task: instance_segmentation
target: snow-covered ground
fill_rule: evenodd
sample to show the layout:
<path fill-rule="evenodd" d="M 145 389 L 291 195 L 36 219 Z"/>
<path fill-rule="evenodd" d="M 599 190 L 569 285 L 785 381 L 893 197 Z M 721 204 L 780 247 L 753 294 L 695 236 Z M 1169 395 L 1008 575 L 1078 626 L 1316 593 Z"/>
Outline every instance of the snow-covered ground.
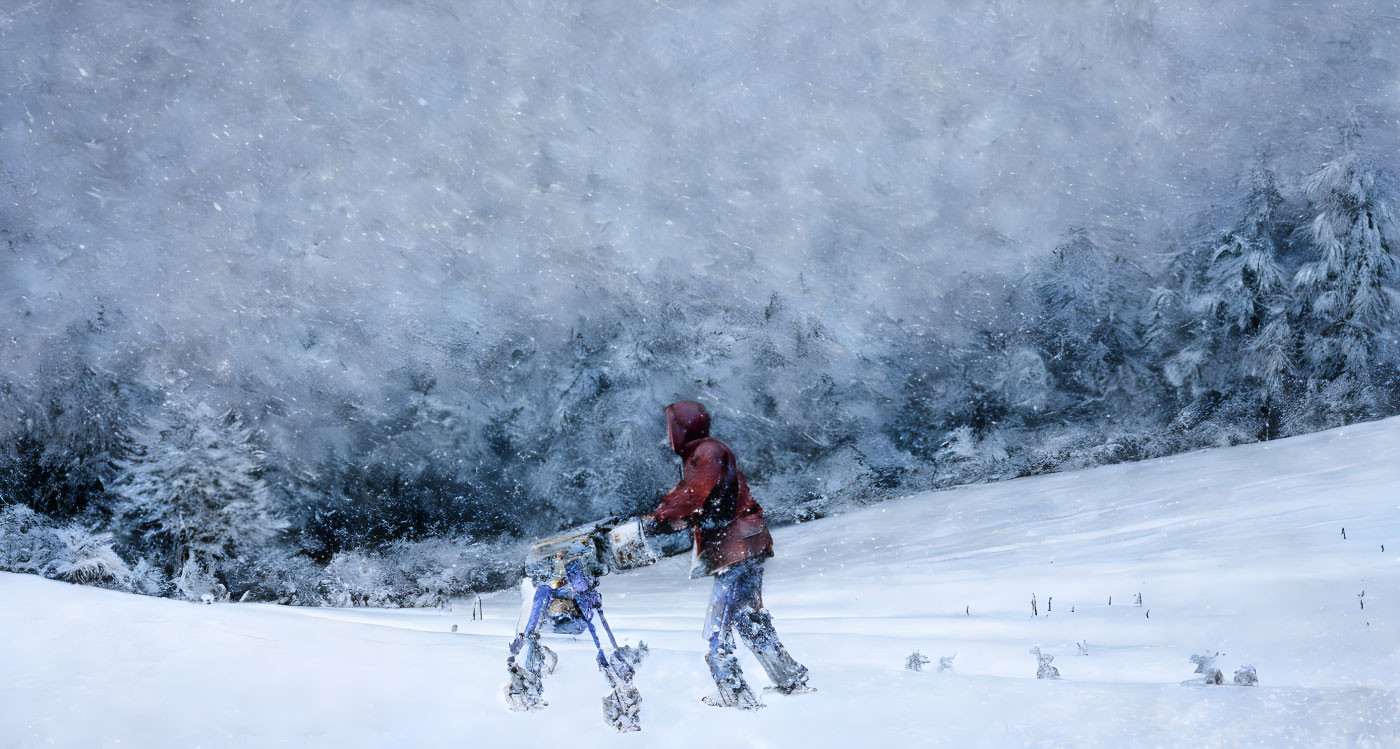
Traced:
<path fill-rule="evenodd" d="M 515 590 L 484 597 L 485 621 L 473 621 L 464 602 L 451 611 L 297 609 L 258 604 L 208 606 L 134 596 L 11 574 L 0 575 L 0 746 L 179 747 L 273 746 L 526 747 L 1062 746 L 1400 746 L 1400 418 L 1281 441 L 921 495 L 775 532 L 778 557 L 769 563 L 765 598 L 792 652 L 811 667 L 817 694 L 766 698 L 768 708 L 751 714 L 709 708 L 699 629 L 708 581 L 687 581 L 683 558 L 604 580 L 605 608 L 620 635 L 653 648 L 637 679 L 644 699 L 642 733 L 616 735 L 601 721 L 602 682 L 585 639 L 553 637 L 560 668 L 546 683 L 547 710 L 510 714 L 501 695 L 506 647 L 519 607 Z M 1217 652 L 1227 680 L 1242 663 L 1257 667 L 1259 687 L 1189 686 L 1192 653 Z M 956 654 L 952 673 L 907 671 L 902 663 L 915 648 L 932 658 Z M 1054 655 L 1062 680 L 1037 681 L 1031 645 Z M 759 686 L 762 671 L 744 654 L 745 673 Z"/>

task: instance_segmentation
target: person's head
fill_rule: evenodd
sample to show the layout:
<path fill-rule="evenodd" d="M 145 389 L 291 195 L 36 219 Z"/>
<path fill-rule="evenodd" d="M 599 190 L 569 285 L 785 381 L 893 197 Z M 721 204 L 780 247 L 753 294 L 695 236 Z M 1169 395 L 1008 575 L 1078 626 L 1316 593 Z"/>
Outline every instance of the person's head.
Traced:
<path fill-rule="evenodd" d="M 673 451 L 679 455 L 686 444 L 708 437 L 710 428 L 710 415 L 700 403 L 689 401 L 683 401 L 672 404 L 665 409 L 665 414 L 668 433 L 668 443 Z"/>

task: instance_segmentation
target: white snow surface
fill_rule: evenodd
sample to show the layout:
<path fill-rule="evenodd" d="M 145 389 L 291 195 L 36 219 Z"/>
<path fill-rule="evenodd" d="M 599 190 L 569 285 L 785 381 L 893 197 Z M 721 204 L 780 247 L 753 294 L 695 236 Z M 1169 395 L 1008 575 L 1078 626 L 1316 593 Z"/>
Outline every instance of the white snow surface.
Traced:
<path fill-rule="evenodd" d="M 636 679 L 644 698 L 641 734 L 616 735 L 600 719 L 604 686 L 586 638 L 550 636 L 560 667 L 546 682 L 546 710 L 511 714 L 502 697 L 506 648 L 520 605 L 516 589 L 485 596 L 485 621 L 472 621 L 467 601 L 450 611 L 292 608 L 261 604 L 203 605 L 135 596 L 7 573 L 0 582 L 0 746 L 668 747 L 1049 746 L 1400 746 L 1400 418 L 1285 440 L 919 495 L 775 532 L 777 557 L 768 563 L 764 597 L 791 652 L 811 667 L 816 694 L 764 697 L 768 708 L 749 714 L 702 705 L 708 685 L 699 630 L 710 581 L 688 581 L 683 557 L 603 580 L 605 610 L 621 638 L 653 648 Z M 1192 686 L 1191 654 L 1214 654 L 1227 679 L 1244 663 L 1258 668 L 1259 687 Z M 904 660 L 915 648 L 935 659 L 957 653 L 951 673 L 905 671 Z M 1054 656 L 1061 680 L 1036 680 L 1033 645 Z M 744 671 L 757 688 L 765 683 L 757 664 L 743 652 Z"/>

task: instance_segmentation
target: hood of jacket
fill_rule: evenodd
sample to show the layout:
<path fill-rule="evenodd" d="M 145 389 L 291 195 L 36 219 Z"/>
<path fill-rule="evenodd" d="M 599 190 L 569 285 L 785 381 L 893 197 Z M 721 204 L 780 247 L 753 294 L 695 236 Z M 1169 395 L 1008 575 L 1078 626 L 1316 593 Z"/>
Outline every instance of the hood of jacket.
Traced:
<path fill-rule="evenodd" d="M 710 416 L 704 407 L 696 402 L 685 401 L 672 404 L 665 409 L 669 443 L 674 452 L 684 457 L 693 449 L 694 444 L 708 437 L 710 430 Z"/>

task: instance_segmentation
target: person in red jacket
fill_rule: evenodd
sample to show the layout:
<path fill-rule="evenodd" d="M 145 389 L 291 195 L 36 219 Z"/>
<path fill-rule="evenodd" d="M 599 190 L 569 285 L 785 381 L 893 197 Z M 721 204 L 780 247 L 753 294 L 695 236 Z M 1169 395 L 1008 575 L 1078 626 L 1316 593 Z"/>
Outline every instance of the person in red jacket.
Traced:
<path fill-rule="evenodd" d="M 784 694 L 807 691 L 808 670 L 790 656 L 779 640 L 768 611 L 763 607 L 761 595 L 764 559 L 773 556 L 773 543 L 760 506 L 753 499 L 732 451 L 723 443 L 710 437 L 710 416 L 701 404 L 687 401 L 673 404 L 665 409 L 669 446 L 684 460 L 681 481 L 664 496 L 656 510 L 642 519 L 649 533 L 687 531 L 693 533 L 695 558 L 691 578 L 709 575 L 715 578 L 703 633 L 710 646 L 705 659 L 718 688 L 717 696 L 703 698 L 710 705 L 755 709 L 763 706 L 749 689 L 734 654 L 734 630 L 751 650 L 775 686 L 769 688 Z"/>

